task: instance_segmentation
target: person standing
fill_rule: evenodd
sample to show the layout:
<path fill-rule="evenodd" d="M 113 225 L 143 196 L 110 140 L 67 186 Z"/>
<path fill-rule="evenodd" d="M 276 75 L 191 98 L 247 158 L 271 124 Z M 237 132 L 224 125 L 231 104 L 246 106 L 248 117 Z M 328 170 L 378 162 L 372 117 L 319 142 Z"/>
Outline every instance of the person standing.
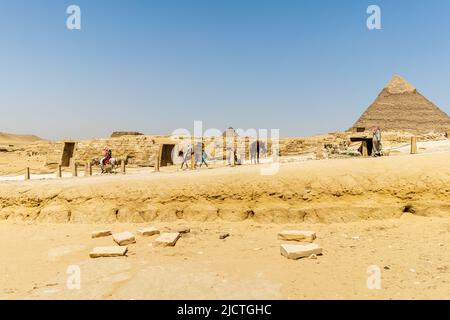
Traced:
<path fill-rule="evenodd" d="M 377 125 L 373 130 L 373 150 L 372 152 L 374 157 L 381 156 L 381 130 Z"/>

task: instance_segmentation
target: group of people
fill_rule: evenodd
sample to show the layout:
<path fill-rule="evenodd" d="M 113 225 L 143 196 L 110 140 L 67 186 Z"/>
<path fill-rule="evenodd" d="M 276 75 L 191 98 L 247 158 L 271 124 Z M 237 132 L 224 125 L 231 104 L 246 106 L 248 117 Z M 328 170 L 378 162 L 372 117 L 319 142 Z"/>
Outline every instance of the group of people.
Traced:
<path fill-rule="evenodd" d="M 189 163 L 192 158 L 196 156 L 196 154 L 194 148 L 189 144 L 186 149 L 185 151 L 181 151 L 179 152 L 179 156 L 181 156 L 183 160 L 182 159 L 181 169 L 183 169 L 185 165 L 188 170 L 189 166 Z M 207 159 L 207 155 L 204 147 L 204 143 L 201 146 L 201 159 L 194 159 L 194 166 L 197 167 L 197 165 L 200 161 L 200 166 L 201 168 L 204 163 L 208 168 L 208 165 L 206 161 Z"/>
<path fill-rule="evenodd" d="M 209 167 L 207 162 L 208 156 L 205 150 L 205 146 L 203 143 L 197 145 L 195 151 L 191 144 L 187 145 L 184 150 L 180 150 L 178 156 L 183 158 L 182 159 L 181 169 L 185 168 L 183 167 L 189 168 L 192 157 L 195 157 L 194 162 L 194 166 L 197 167 L 197 166 L 202 167 L 204 163 L 205 167 Z M 256 164 L 259 163 L 260 154 L 263 158 L 266 155 L 267 149 L 265 142 L 255 141 L 250 146 L 250 159 L 252 164 Z M 226 146 L 226 159 L 228 165 L 243 165 L 243 159 L 238 153 L 234 147 L 230 146 Z"/>

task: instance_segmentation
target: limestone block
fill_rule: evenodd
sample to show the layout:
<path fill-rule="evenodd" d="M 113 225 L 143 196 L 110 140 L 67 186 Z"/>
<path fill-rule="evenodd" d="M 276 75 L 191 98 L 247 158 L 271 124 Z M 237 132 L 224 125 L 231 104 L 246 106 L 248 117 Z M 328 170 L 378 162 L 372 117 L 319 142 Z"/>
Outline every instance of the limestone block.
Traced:
<path fill-rule="evenodd" d="M 115 246 L 111 247 L 98 247 L 94 248 L 90 255 L 91 258 L 108 257 L 112 257 L 125 256 L 125 255 L 128 250 L 128 248 L 123 246 Z"/>
<path fill-rule="evenodd" d="M 137 230 L 138 233 L 143 236 L 152 236 L 156 234 L 159 234 L 160 232 L 159 230 L 153 227 L 145 227 Z"/>
<path fill-rule="evenodd" d="M 155 241 L 155 245 L 158 246 L 164 246 L 162 247 L 171 246 L 175 246 L 176 243 L 180 237 L 180 234 L 178 233 L 162 233 Z"/>
<path fill-rule="evenodd" d="M 132 233 L 128 232 L 121 232 L 123 233 L 119 233 L 113 234 L 113 238 L 116 243 L 120 246 L 122 246 L 135 243 L 136 242 L 135 237 Z"/>
<path fill-rule="evenodd" d="M 308 242 L 313 242 L 316 238 L 316 233 L 312 231 L 289 230 L 288 230 L 285 230 L 278 233 L 278 239 L 281 240 L 291 241 Z"/>
<path fill-rule="evenodd" d="M 92 232 L 92 238 L 97 238 L 110 236 L 112 234 L 111 230 L 99 230 L 101 231 L 96 231 Z"/>
<path fill-rule="evenodd" d="M 294 260 L 306 257 L 308 257 L 314 254 L 318 255 L 322 254 L 322 249 L 319 245 L 315 244 L 299 245 L 284 244 L 280 246 L 280 251 L 282 255 L 289 259 L 294 259 Z"/>

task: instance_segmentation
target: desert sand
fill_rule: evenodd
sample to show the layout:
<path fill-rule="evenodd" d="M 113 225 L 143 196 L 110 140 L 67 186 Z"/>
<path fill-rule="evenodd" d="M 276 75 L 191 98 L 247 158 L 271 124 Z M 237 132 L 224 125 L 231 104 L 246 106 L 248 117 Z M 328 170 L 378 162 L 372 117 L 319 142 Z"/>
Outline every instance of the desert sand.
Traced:
<path fill-rule="evenodd" d="M 0 182 L 0 240 L 3 257 L 0 262 L 0 299 L 13 299 L 254 299 L 447 299 L 450 295 L 450 256 L 448 252 L 450 221 L 448 199 L 450 191 L 450 152 L 440 149 L 441 143 L 433 152 L 411 155 L 403 154 L 379 158 L 328 159 L 317 161 L 282 161 L 279 172 L 273 176 L 262 176 L 259 171 L 263 165 L 181 171 L 173 168 L 155 174 L 149 170 L 120 175 L 41 180 Z M 115 245 L 111 237 L 91 239 L 91 232 L 104 229 L 134 232 L 141 226 L 154 226 L 163 231 L 175 231 L 181 227 L 189 227 L 191 232 L 182 236 L 174 248 L 161 248 L 153 246 L 154 236 L 149 238 L 136 235 L 137 243 L 130 245 L 127 257 L 90 259 L 88 254 L 94 247 Z M 289 260 L 280 255 L 280 244 L 286 243 L 277 239 L 277 232 L 287 229 L 313 230 L 319 237 L 314 241 L 323 247 L 324 254 L 314 259 Z M 69 290 L 66 285 L 68 268 L 74 265 L 81 267 L 81 289 Z M 374 264 L 381 269 L 381 290 L 371 290 L 367 288 L 368 268 Z M 224 241 L 218 238 L 223 232 L 231 234 Z"/>

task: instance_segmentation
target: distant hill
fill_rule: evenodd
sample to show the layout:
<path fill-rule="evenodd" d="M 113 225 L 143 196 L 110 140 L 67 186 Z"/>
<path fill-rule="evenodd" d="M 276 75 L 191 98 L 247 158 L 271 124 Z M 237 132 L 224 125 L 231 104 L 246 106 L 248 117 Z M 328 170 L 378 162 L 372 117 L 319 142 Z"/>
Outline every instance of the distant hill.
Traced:
<path fill-rule="evenodd" d="M 35 135 L 26 135 L 16 134 L 4 133 L 0 132 L 0 143 L 6 144 L 8 143 L 12 144 L 21 143 L 29 143 L 44 140 L 39 137 Z"/>

